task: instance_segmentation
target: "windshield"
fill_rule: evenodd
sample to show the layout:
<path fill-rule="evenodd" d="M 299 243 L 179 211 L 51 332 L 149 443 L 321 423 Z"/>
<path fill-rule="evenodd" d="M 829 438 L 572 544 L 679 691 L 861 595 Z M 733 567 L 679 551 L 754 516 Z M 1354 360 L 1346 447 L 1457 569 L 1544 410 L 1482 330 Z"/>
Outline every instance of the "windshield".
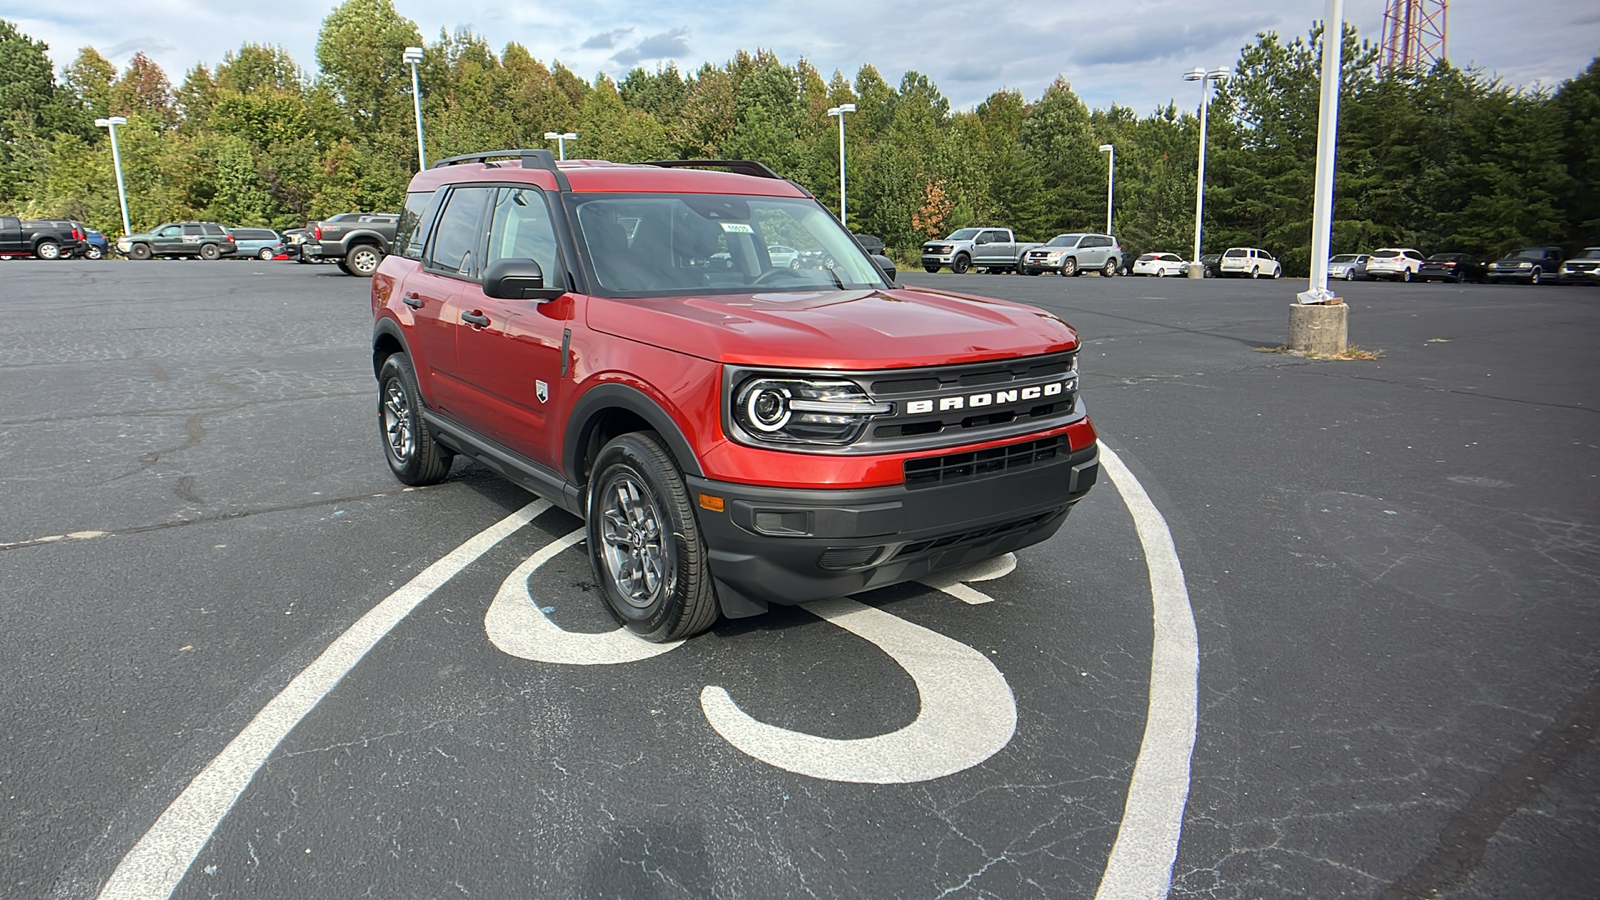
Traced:
<path fill-rule="evenodd" d="M 1600 247 L 1595 248 L 1587 248 L 1573 259 L 1600 259 Z"/>
<path fill-rule="evenodd" d="M 1064 247 L 1070 247 L 1075 246 L 1082 235 L 1076 234 L 1064 234 L 1056 236 L 1047 242 L 1045 246 Z"/>
<path fill-rule="evenodd" d="M 811 199 L 707 194 L 587 194 L 575 198 L 583 243 L 600 289 L 609 296 L 725 294 L 760 292 L 870 289 L 887 287 L 882 274 L 829 213 Z"/>
<path fill-rule="evenodd" d="M 946 240 L 969 240 L 975 237 L 980 233 L 980 229 L 974 228 L 962 228 L 951 234 Z"/>

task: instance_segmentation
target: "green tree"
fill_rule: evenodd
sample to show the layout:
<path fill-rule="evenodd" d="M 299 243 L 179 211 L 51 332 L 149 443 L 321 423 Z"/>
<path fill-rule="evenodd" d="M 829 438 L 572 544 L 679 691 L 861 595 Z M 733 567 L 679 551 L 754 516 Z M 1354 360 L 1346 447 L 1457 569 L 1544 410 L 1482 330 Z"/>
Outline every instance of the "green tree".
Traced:
<path fill-rule="evenodd" d="M 402 126 L 409 107 L 410 70 L 403 60 L 405 48 L 424 43 L 415 23 L 399 15 L 391 0 L 346 0 L 324 19 L 314 50 L 323 76 L 355 128 L 362 133 L 375 134 Z"/>

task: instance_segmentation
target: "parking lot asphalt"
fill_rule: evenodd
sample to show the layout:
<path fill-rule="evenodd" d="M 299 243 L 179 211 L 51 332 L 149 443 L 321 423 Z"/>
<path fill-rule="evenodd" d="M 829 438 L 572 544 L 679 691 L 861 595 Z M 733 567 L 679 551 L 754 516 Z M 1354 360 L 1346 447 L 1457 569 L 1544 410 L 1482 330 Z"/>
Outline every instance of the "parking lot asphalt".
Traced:
<path fill-rule="evenodd" d="M 966 583 L 985 603 L 916 584 L 729 624 L 659 655 L 575 666 L 551 648 L 602 644 L 612 626 L 592 592 L 582 550 L 558 543 L 580 523 L 472 465 L 432 489 L 402 490 L 385 469 L 376 432 L 366 284 L 329 268 L 278 263 L 15 262 L 0 266 L 0 451 L 7 461 L 0 526 L 0 674 L 0 896 L 95 897 L 115 874 L 126 896 L 326 896 L 1119 896 L 1107 860 L 1142 807 L 1128 799 L 1136 761 L 1152 740 L 1153 558 L 1118 486 L 1104 479 L 1053 540 L 1016 554 L 1014 572 Z M 1600 651 L 1596 340 L 1600 332 L 1600 289 L 1346 284 L 1352 342 L 1380 353 L 1371 361 L 1311 361 L 1268 351 L 1283 342 L 1295 283 L 911 274 L 904 283 L 1033 302 L 1068 319 L 1081 332 L 1084 395 L 1099 430 L 1170 527 L 1198 637 L 1198 724 L 1171 887 L 1173 896 L 1585 896 L 1600 879 Z M 206 779 L 302 680 L 385 608 L 413 599 L 243 777 L 237 798 Z M 814 756 L 915 728 L 935 711 L 967 703 L 970 721 L 911 749 L 910 767 L 952 760 L 949 774 L 876 780 L 842 762 L 807 773 Z M 217 810 L 217 823 L 177 869 L 126 862 L 184 829 L 162 814 L 188 797 Z M 717 713 L 716 687 L 746 716 L 817 750 L 791 759 L 742 739 Z M 522 510 L 520 519 L 464 557 L 456 549 Z M 917 668 L 931 654 L 963 674 L 950 683 Z M 457 575 L 428 580 L 442 560 L 459 558 Z"/>

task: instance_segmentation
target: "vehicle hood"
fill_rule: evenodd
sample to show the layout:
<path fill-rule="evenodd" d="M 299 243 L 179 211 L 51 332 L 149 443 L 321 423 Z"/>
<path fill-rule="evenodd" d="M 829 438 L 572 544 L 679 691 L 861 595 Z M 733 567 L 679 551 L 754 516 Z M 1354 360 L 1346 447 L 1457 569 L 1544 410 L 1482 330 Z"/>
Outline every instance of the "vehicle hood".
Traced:
<path fill-rule="evenodd" d="M 596 331 L 724 363 L 778 367 L 837 369 L 889 368 L 970 362 L 1072 349 L 1078 342 L 1077 333 L 1062 320 L 1043 310 L 1021 304 L 926 289 L 891 289 L 883 290 L 785 292 L 642 299 L 591 298 L 586 321 Z"/>

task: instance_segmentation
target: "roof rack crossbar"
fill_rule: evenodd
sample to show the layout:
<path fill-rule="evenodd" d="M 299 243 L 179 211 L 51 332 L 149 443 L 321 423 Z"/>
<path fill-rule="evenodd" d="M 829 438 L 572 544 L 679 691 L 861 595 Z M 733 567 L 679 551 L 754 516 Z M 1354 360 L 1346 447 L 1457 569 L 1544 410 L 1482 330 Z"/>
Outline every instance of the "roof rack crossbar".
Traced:
<path fill-rule="evenodd" d="M 503 149 L 455 156 L 439 160 L 433 164 L 433 168 L 469 163 L 485 163 L 492 159 L 510 157 L 520 158 L 522 169 L 544 169 L 554 174 L 560 190 L 570 192 L 570 184 L 565 174 L 558 168 L 553 154 L 547 149 Z"/>
<path fill-rule="evenodd" d="M 783 180 L 782 177 L 765 164 L 755 160 L 737 159 L 699 159 L 697 160 L 661 160 L 644 163 L 646 165 L 668 168 L 723 168 L 735 173 L 759 177 Z"/>

